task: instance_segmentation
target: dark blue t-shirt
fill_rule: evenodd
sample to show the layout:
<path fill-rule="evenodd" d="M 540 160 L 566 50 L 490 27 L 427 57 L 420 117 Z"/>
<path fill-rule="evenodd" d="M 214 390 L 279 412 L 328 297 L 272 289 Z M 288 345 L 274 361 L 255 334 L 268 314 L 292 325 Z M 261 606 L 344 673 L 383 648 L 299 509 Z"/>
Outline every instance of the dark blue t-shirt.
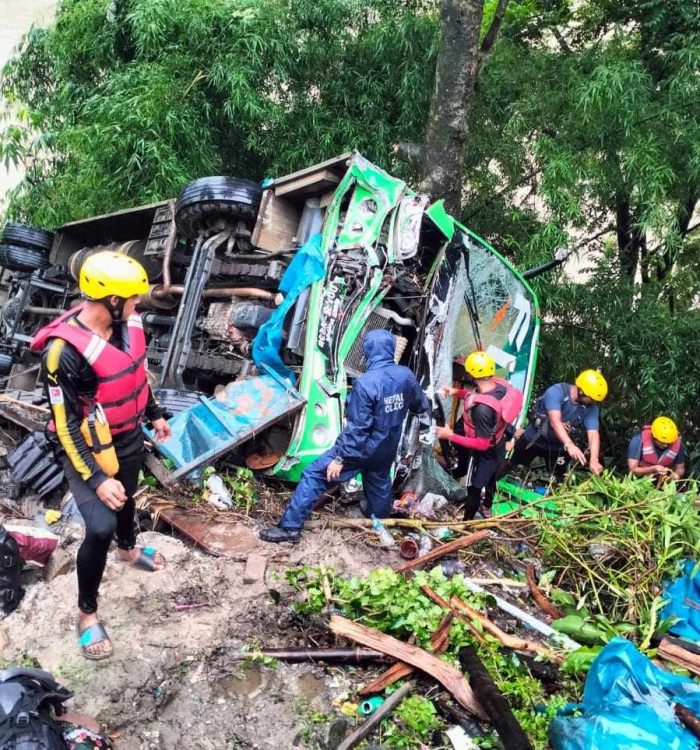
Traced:
<path fill-rule="evenodd" d="M 548 423 L 547 412 L 551 410 L 560 411 L 563 424 L 570 429 L 583 425 L 588 430 L 599 430 L 599 408 L 597 404 L 585 405 L 573 402 L 570 395 L 571 391 L 571 385 L 566 383 L 558 383 L 549 387 L 536 403 L 535 412 L 537 416 L 547 421 L 538 429 L 533 422 L 527 428 L 523 436 L 527 443 L 533 443 L 560 446 L 561 444 Z"/>
<path fill-rule="evenodd" d="M 630 441 L 628 449 L 628 459 L 641 461 L 642 453 L 642 437 L 641 433 L 637 433 Z M 681 448 L 678 456 L 674 460 L 674 465 L 684 464 L 686 460 L 686 455 L 685 446 L 681 442 Z M 657 462 L 663 452 L 664 451 L 660 451 L 654 446 Z"/>
<path fill-rule="evenodd" d="M 597 404 L 586 405 L 572 401 L 570 395 L 572 385 L 565 383 L 558 383 L 549 387 L 538 401 L 536 408 L 538 415 L 546 416 L 547 412 L 553 410 L 560 411 L 562 422 L 572 428 L 576 428 L 582 425 L 588 430 L 599 430 L 599 408 Z"/>

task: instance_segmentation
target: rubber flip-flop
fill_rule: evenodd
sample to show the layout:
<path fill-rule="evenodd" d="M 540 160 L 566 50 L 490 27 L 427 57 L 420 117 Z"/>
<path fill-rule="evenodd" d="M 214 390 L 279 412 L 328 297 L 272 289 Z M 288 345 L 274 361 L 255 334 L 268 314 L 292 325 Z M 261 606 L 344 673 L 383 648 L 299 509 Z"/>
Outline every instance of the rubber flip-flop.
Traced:
<path fill-rule="evenodd" d="M 84 658 L 97 661 L 106 659 L 112 656 L 114 649 L 113 645 L 102 622 L 99 621 L 81 630 L 79 622 L 77 625 L 78 642 L 81 652 Z M 109 642 L 110 648 L 102 653 L 94 654 L 88 651 L 89 647 L 101 642 Z"/>
<path fill-rule="evenodd" d="M 151 572 L 164 569 L 165 565 L 164 559 L 159 568 L 156 567 L 156 559 L 157 549 L 150 547 L 139 548 L 139 555 L 136 560 L 132 561 L 127 560 L 123 560 L 123 562 L 129 563 L 138 568 Z"/>

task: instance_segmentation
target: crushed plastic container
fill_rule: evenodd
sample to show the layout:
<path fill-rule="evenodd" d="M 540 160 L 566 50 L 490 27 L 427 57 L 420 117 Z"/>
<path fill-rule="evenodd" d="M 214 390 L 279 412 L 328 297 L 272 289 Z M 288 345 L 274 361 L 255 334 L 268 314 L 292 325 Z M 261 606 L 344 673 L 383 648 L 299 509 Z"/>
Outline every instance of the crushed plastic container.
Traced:
<path fill-rule="evenodd" d="M 233 504 L 232 497 L 225 485 L 222 478 L 217 474 L 213 474 L 207 478 L 205 482 L 206 498 L 207 502 L 219 510 L 225 510 L 231 508 Z"/>

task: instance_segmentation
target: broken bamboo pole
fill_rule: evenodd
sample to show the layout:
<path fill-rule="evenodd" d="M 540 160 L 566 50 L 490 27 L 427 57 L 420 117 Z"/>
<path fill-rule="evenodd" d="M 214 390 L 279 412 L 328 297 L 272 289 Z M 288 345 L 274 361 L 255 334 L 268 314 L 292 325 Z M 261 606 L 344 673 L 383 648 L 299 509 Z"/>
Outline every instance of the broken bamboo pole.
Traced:
<path fill-rule="evenodd" d="M 422 649 L 338 615 L 332 615 L 330 619 L 330 628 L 335 634 L 355 641 L 367 647 L 375 649 L 411 665 L 430 675 L 444 686 L 462 706 L 481 719 L 486 720 L 487 716 L 478 702 L 464 676 L 454 667 Z"/>
<path fill-rule="evenodd" d="M 555 630 L 549 625 L 542 622 L 517 606 L 493 593 L 488 591 L 477 585 L 465 581 L 465 587 L 474 593 L 490 595 L 498 608 L 521 622 L 528 627 L 538 632 L 545 637 L 550 639 L 563 648 L 570 651 L 576 651 L 581 645 L 569 637 Z"/>
<path fill-rule="evenodd" d="M 366 661 L 387 660 L 386 654 L 380 651 L 364 648 L 309 649 L 305 648 L 297 649 L 276 649 L 272 648 L 247 652 L 237 652 L 229 656 L 233 661 L 241 661 L 259 656 L 265 656 L 284 661 L 293 662 L 318 661 L 361 662 Z"/>
<path fill-rule="evenodd" d="M 458 610 L 464 612 L 468 617 L 482 625 L 483 629 L 498 640 L 505 646 L 517 651 L 523 651 L 527 653 L 536 653 L 558 662 L 562 663 L 563 659 L 548 648 L 541 644 L 516 637 L 506 633 L 500 629 L 497 625 L 484 615 L 471 607 L 454 595 L 450 601 L 450 605 Z"/>
<path fill-rule="evenodd" d="M 362 724 L 347 737 L 338 745 L 337 750 L 351 750 L 359 744 L 362 740 L 366 738 L 383 719 L 387 718 L 400 703 L 414 688 L 413 683 L 408 682 L 387 698 L 377 710 Z"/>
<path fill-rule="evenodd" d="M 526 570 L 527 584 L 537 605 L 541 611 L 553 620 L 562 618 L 562 614 L 544 595 L 537 585 L 535 578 L 535 569 L 533 565 L 528 565 Z"/>
<path fill-rule="evenodd" d="M 469 683 L 491 721 L 502 742 L 503 746 L 509 750 L 534 750 L 533 746 L 517 720 L 513 714 L 508 702 L 498 688 L 473 648 L 465 645 L 459 652 L 459 661 L 463 671 L 469 675 Z"/>
<path fill-rule="evenodd" d="M 476 639 L 479 643 L 484 644 L 485 640 L 482 634 L 477 630 L 469 619 L 455 610 L 450 604 L 449 602 L 439 595 L 428 586 L 424 584 L 421 589 L 425 595 L 438 605 L 449 611 L 453 612 L 457 618 L 464 624 L 466 625 L 470 632 Z"/>
<path fill-rule="evenodd" d="M 488 538 L 490 533 L 486 530 L 482 530 L 472 534 L 465 536 L 434 549 L 422 556 L 406 562 L 394 568 L 395 572 L 403 572 L 423 565 L 451 553 L 462 549 L 466 547 Z"/>
<path fill-rule="evenodd" d="M 383 691 L 385 688 L 403 678 L 410 676 L 414 671 L 414 667 L 403 662 L 399 661 L 394 664 L 373 681 L 358 691 L 358 695 L 362 696 L 369 695 Z M 449 631 L 455 615 L 454 610 L 449 610 L 443 618 L 438 628 L 433 634 L 431 638 L 432 650 L 433 654 L 441 654 L 446 650 L 449 640 Z"/>

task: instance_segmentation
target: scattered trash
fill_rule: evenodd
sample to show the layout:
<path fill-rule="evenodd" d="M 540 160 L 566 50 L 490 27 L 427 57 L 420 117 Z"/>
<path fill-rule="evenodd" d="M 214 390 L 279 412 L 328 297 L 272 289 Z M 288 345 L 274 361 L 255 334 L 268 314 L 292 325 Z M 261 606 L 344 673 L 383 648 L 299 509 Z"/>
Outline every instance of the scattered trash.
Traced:
<path fill-rule="evenodd" d="M 380 546 L 386 549 L 395 547 L 396 543 L 392 535 L 381 522 L 373 514 L 372 519 L 372 528 L 378 535 L 380 542 Z"/>
<path fill-rule="evenodd" d="M 464 574 L 466 571 L 466 565 L 456 558 L 450 558 L 443 561 L 441 567 L 444 574 L 448 579 L 458 574 Z"/>
<path fill-rule="evenodd" d="M 45 512 L 44 517 L 45 522 L 49 525 L 51 525 L 57 522 L 61 519 L 62 515 L 60 511 L 54 509 L 50 509 Z"/>
<path fill-rule="evenodd" d="M 45 566 L 58 546 L 59 542 L 59 537 L 42 529 L 32 526 L 21 525 L 10 522 L 4 527 L 17 544 L 20 556 L 25 562 L 35 562 Z"/>
<path fill-rule="evenodd" d="M 419 553 L 419 549 L 418 540 L 415 535 L 410 534 L 400 543 L 399 552 L 403 558 L 409 560 L 416 558 Z"/>
<path fill-rule="evenodd" d="M 445 507 L 448 503 L 447 499 L 442 495 L 430 492 L 427 492 L 417 505 L 416 514 L 427 519 L 433 519 L 436 517 L 436 513 Z"/>
<path fill-rule="evenodd" d="M 380 696 L 375 696 L 361 702 L 358 706 L 358 714 L 364 716 L 368 716 L 372 714 L 383 704 L 385 699 Z"/>
<path fill-rule="evenodd" d="M 404 492 L 399 499 L 394 500 L 393 508 L 395 512 L 404 515 L 410 515 L 413 509 L 418 504 L 418 495 L 414 492 Z"/>
<path fill-rule="evenodd" d="M 401 542 L 399 550 L 402 557 L 409 560 L 428 553 L 432 548 L 432 541 L 426 533 L 420 534 L 411 533 L 407 535 L 405 539 Z"/>
<path fill-rule="evenodd" d="M 428 520 L 436 518 L 436 513 L 448 504 L 448 500 L 442 495 L 430 492 L 426 493 L 421 500 L 417 492 L 409 491 L 403 493 L 400 498 L 394 501 L 393 508 L 395 512 L 406 516 L 423 518 Z"/>
<path fill-rule="evenodd" d="M 447 527 L 443 526 L 432 529 L 431 533 L 436 539 L 441 540 L 445 540 L 449 539 L 454 535 L 452 530 Z"/>
<path fill-rule="evenodd" d="M 222 478 L 217 474 L 211 474 L 205 481 L 205 492 L 204 496 L 207 502 L 217 509 L 222 510 L 230 509 L 233 505 L 232 496 L 226 487 Z"/>
<path fill-rule="evenodd" d="M 476 750 L 478 746 L 462 727 L 456 725 L 449 728 L 445 733 L 450 741 L 454 750 Z"/>

